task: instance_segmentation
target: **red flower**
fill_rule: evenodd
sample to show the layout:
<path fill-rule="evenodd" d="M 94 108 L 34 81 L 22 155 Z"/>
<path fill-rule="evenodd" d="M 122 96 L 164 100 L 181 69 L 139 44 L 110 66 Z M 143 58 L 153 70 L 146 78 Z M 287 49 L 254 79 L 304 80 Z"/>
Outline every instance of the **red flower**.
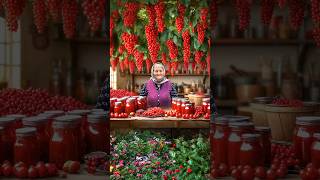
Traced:
<path fill-rule="evenodd" d="M 161 176 L 163 177 L 163 180 L 168 180 L 168 177 L 165 175 Z"/>
<path fill-rule="evenodd" d="M 180 171 L 181 170 L 177 169 L 176 168 L 175 173 L 179 173 Z"/>
<path fill-rule="evenodd" d="M 160 165 L 160 162 L 158 161 L 155 163 L 158 165 Z"/>
<path fill-rule="evenodd" d="M 179 168 L 182 169 L 183 167 L 183 165 L 180 165 Z"/>
<path fill-rule="evenodd" d="M 115 175 L 116 177 L 120 177 L 120 172 L 116 171 L 112 174 Z"/>
<path fill-rule="evenodd" d="M 176 177 L 172 177 L 172 180 L 177 180 Z"/>
<path fill-rule="evenodd" d="M 191 167 L 190 169 L 189 167 L 187 170 L 187 173 L 191 173 L 192 171 Z"/>

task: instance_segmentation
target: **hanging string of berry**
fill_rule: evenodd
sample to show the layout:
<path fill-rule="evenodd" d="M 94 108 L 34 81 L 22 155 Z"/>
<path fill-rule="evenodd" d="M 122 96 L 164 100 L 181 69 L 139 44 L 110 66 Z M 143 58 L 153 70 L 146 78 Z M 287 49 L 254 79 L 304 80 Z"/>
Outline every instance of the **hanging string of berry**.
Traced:
<path fill-rule="evenodd" d="M 70 38 L 74 37 L 76 28 L 76 23 L 78 11 L 78 5 L 76 0 L 62 0 L 62 14 L 63 26 L 63 30 L 65 34 L 66 38 Z"/>
<path fill-rule="evenodd" d="M 144 54 L 140 52 L 137 50 L 135 50 L 134 53 L 134 57 L 136 61 L 136 65 L 138 72 L 141 72 L 143 67 L 143 62 Z"/>
<path fill-rule="evenodd" d="M 125 70 L 125 68 L 124 61 L 120 61 L 119 64 L 121 72 L 124 72 Z"/>
<path fill-rule="evenodd" d="M 278 5 L 280 8 L 284 8 L 287 2 L 287 0 L 277 0 L 278 4 Z"/>
<path fill-rule="evenodd" d="M 3 5 L 5 12 L 5 17 L 7 26 L 9 30 L 9 31 L 16 32 L 18 29 L 18 20 L 21 15 L 26 4 L 26 0 L 3 0 Z"/>
<path fill-rule="evenodd" d="M 147 5 L 146 10 L 148 15 L 149 25 L 154 26 L 155 26 L 156 22 L 156 14 L 154 12 L 155 8 L 154 5 Z"/>
<path fill-rule="evenodd" d="M 197 50 L 195 53 L 195 62 L 200 65 L 201 61 L 202 56 L 203 58 L 204 52 Z"/>
<path fill-rule="evenodd" d="M 275 3 L 275 1 L 273 0 L 261 0 L 261 20 L 262 24 L 267 25 L 265 26 L 269 26 L 269 25 L 271 21 L 274 9 Z"/>
<path fill-rule="evenodd" d="M 123 13 L 123 18 L 124 26 L 129 27 L 133 27 L 135 23 L 137 17 L 137 13 L 139 9 L 139 3 L 135 2 L 126 2 L 125 5 L 125 9 Z"/>
<path fill-rule="evenodd" d="M 100 28 L 105 15 L 105 5 L 106 1 L 104 0 L 84 0 L 82 4 L 83 12 L 84 10 L 84 15 L 87 17 L 91 32 L 95 32 Z"/>
<path fill-rule="evenodd" d="M 47 25 L 47 9 L 45 0 L 35 0 L 33 3 L 33 7 L 34 23 L 36 27 L 38 33 L 40 34 L 44 32 Z"/>
<path fill-rule="evenodd" d="M 157 40 L 158 35 L 156 34 L 158 33 L 157 30 L 154 25 L 149 24 L 145 26 L 145 31 L 147 42 L 149 52 L 151 59 L 153 63 L 156 63 L 158 58 L 158 52 L 160 49 L 160 45 L 158 41 Z"/>
<path fill-rule="evenodd" d="M 163 1 L 159 1 L 155 6 L 154 8 L 156 13 L 156 18 L 158 30 L 158 32 L 163 32 L 165 29 L 165 19 L 164 21 L 165 13 L 165 5 Z"/>
<path fill-rule="evenodd" d="M 177 61 L 173 61 L 172 63 L 171 61 L 171 66 L 174 72 L 177 71 L 178 67 L 178 62 Z"/>
<path fill-rule="evenodd" d="M 291 27 L 295 30 L 299 30 L 298 29 L 301 25 L 303 21 L 304 15 L 305 0 L 290 0 L 289 3 L 289 9 L 290 23 Z"/>
<path fill-rule="evenodd" d="M 200 45 L 204 43 L 203 42 L 205 38 L 205 34 L 206 28 L 204 23 L 198 23 L 197 26 L 198 40 L 198 41 Z"/>
<path fill-rule="evenodd" d="M 162 64 L 166 65 L 165 64 L 167 63 L 166 54 L 163 52 L 161 55 Z"/>
<path fill-rule="evenodd" d="M 239 24 L 239 28 L 242 32 L 244 30 L 249 26 L 250 22 L 251 15 L 250 12 L 251 6 L 251 2 L 248 1 L 250 0 L 235 0 L 235 4 L 237 13 L 238 13 Z"/>
<path fill-rule="evenodd" d="M 188 71 L 189 64 L 190 54 L 191 56 L 190 47 L 190 37 L 189 30 L 185 30 L 187 31 L 184 31 L 182 35 L 183 41 L 183 53 L 184 67 L 185 71 Z"/>
<path fill-rule="evenodd" d="M 314 40 L 315 41 L 317 46 L 320 47 L 320 28 L 318 27 L 314 27 L 312 31 L 312 35 Z"/>
<path fill-rule="evenodd" d="M 146 61 L 146 67 L 147 73 L 150 73 L 151 67 L 152 62 L 150 58 L 147 58 Z"/>
<path fill-rule="evenodd" d="M 115 26 L 115 25 L 114 21 L 112 17 L 110 17 L 110 21 L 109 24 L 110 22 L 109 28 L 110 26 L 109 34 L 110 32 L 109 36 L 110 34 L 110 39 L 113 39 L 113 30 Z"/>
<path fill-rule="evenodd" d="M 134 51 L 135 45 L 138 44 L 138 36 L 133 34 L 130 34 L 126 32 L 124 32 L 121 36 L 122 42 L 123 42 L 126 49 L 128 53 L 128 54 L 133 55 Z"/>
<path fill-rule="evenodd" d="M 170 40 L 167 40 L 166 44 L 167 44 L 169 51 L 169 56 L 171 60 L 173 60 L 177 58 L 178 54 L 178 49 L 176 45 L 173 40 L 169 39 Z"/>
<path fill-rule="evenodd" d="M 320 0 L 311 0 L 311 13 L 312 19 L 314 23 L 319 23 L 320 21 Z"/>
<path fill-rule="evenodd" d="M 180 33 L 182 32 L 184 25 L 184 16 L 186 8 L 183 4 L 180 3 L 178 6 L 178 10 L 179 14 L 175 21 L 177 31 Z"/>
<path fill-rule="evenodd" d="M 132 60 L 130 61 L 129 62 L 129 70 L 132 75 L 134 73 L 135 65 L 134 61 Z"/>
<path fill-rule="evenodd" d="M 62 0 L 47 0 L 47 3 L 48 11 L 51 17 L 54 22 L 58 22 L 60 20 L 61 16 L 61 6 Z"/>
<path fill-rule="evenodd" d="M 119 58 L 117 57 L 115 58 L 113 58 L 110 63 L 111 63 L 112 69 L 114 71 L 116 71 L 117 65 L 119 61 Z"/>
<path fill-rule="evenodd" d="M 211 12 L 210 16 L 210 20 L 211 28 L 214 29 L 215 29 L 217 22 L 218 12 L 218 8 L 217 1 L 213 0 L 214 1 L 210 1 L 210 12 Z"/>

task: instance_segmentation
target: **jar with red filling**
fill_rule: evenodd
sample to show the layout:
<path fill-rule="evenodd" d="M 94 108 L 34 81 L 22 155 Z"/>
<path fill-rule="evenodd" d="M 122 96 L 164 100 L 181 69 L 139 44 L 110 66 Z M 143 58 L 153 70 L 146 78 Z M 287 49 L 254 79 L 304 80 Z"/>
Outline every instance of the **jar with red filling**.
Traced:
<path fill-rule="evenodd" d="M 185 105 L 184 114 L 194 114 L 194 110 L 192 106 L 192 104 L 187 104 Z"/>
<path fill-rule="evenodd" d="M 126 100 L 126 104 L 125 111 L 128 115 L 129 114 L 132 112 L 135 112 L 136 110 L 136 105 L 135 107 L 136 99 L 134 98 L 129 98 Z"/>
<path fill-rule="evenodd" d="M 80 124 L 78 119 L 82 118 L 80 116 L 70 115 L 64 115 L 66 116 L 57 117 L 53 122 L 53 134 L 50 140 L 49 145 L 49 162 L 56 163 L 57 167 L 61 169 L 64 163 L 68 160 L 70 160 L 79 161 L 81 156 L 80 152 L 80 148 L 82 148 L 81 141 L 81 135 L 79 134 L 80 128 Z"/>
<path fill-rule="evenodd" d="M 270 165 L 271 163 L 271 128 L 269 127 L 264 127 L 260 126 L 262 127 L 255 127 L 255 130 L 257 134 L 260 134 L 261 139 L 260 137 L 262 148 L 262 157 L 264 157 L 264 164 L 266 165 Z"/>
<path fill-rule="evenodd" d="M 228 163 L 229 167 L 234 166 L 238 166 L 240 163 L 239 155 L 240 149 L 242 142 L 241 138 L 243 134 L 248 133 L 253 133 L 254 129 L 254 124 L 250 122 L 236 122 L 232 123 L 229 123 L 230 135 L 229 133 L 228 142 Z"/>
<path fill-rule="evenodd" d="M 26 127 L 32 127 L 36 128 L 36 131 L 37 141 L 39 145 L 40 151 L 41 149 L 39 156 L 41 161 L 47 162 L 48 161 L 49 151 L 49 145 L 50 135 L 46 128 L 48 123 L 48 119 L 46 117 L 34 116 L 32 117 L 28 117 L 23 119 L 23 125 Z"/>
<path fill-rule="evenodd" d="M 145 96 L 139 96 L 137 99 L 137 109 L 142 109 L 146 110 L 147 108 L 147 100 Z"/>
<path fill-rule="evenodd" d="M 314 136 L 314 141 L 311 147 L 311 161 L 315 168 L 316 167 L 318 170 L 320 167 L 320 133 L 315 133 Z"/>
<path fill-rule="evenodd" d="M 177 98 L 176 101 L 176 110 L 175 108 L 176 113 L 181 113 L 180 109 L 181 111 L 181 98 Z"/>
<path fill-rule="evenodd" d="M 180 113 L 183 114 L 185 114 L 185 107 L 187 103 L 187 100 L 185 99 L 181 99 Z"/>
<path fill-rule="evenodd" d="M 124 96 L 126 97 L 119 98 L 118 101 L 121 102 L 122 108 L 124 113 L 126 105 L 126 100 L 130 97 L 128 96 Z"/>
<path fill-rule="evenodd" d="M 240 149 L 239 158 L 240 156 L 240 165 L 244 165 L 242 166 L 248 165 L 252 167 L 257 167 L 255 166 L 261 165 L 262 160 L 261 157 L 261 146 L 260 139 L 260 135 L 256 134 L 243 134 L 242 137 L 242 143 Z"/>
<path fill-rule="evenodd" d="M 177 101 L 176 103 L 177 98 L 172 98 L 172 104 L 171 102 L 172 105 L 171 106 L 172 110 L 176 110 L 176 105 Z"/>
<path fill-rule="evenodd" d="M 210 106 L 210 98 L 203 98 L 202 101 L 202 106 L 203 112 L 207 112 L 208 106 Z"/>
<path fill-rule="evenodd" d="M 47 126 L 47 132 L 48 130 L 50 137 L 52 133 L 52 127 L 51 129 L 53 120 L 56 117 L 61 116 L 65 114 L 65 112 L 61 110 L 48 110 L 50 111 L 45 111 L 37 116 L 43 117 L 41 116 L 47 117 L 48 121 Z"/>
<path fill-rule="evenodd" d="M 4 117 L 0 117 L 0 126 L 3 127 L 2 140 L 3 146 L 4 148 L 3 157 L 5 157 L 7 161 L 8 160 L 12 162 L 14 159 L 13 160 L 13 155 L 15 139 L 15 120 L 14 118 Z"/>
<path fill-rule="evenodd" d="M 114 112 L 119 114 L 122 113 L 123 113 L 122 103 L 120 102 L 115 102 Z"/>
<path fill-rule="evenodd" d="M 14 127 L 15 129 L 22 128 L 23 127 L 22 120 L 22 119 L 26 117 L 25 115 L 19 114 L 10 114 L 12 115 L 8 115 L 5 117 L 14 118 L 15 118 L 15 123 Z"/>
<path fill-rule="evenodd" d="M 212 157 L 215 164 L 219 164 L 223 163 L 227 164 L 227 151 L 229 132 L 228 123 L 227 119 L 221 118 L 220 119 L 216 119 L 214 123 L 215 124 L 215 128 L 212 141 L 211 148 Z"/>
<path fill-rule="evenodd" d="M 27 166 L 34 165 L 38 162 L 40 158 L 39 155 L 40 150 L 38 144 L 36 132 L 36 128 L 32 127 L 24 127 L 26 128 L 21 128 L 16 130 L 16 140 L 14 146 L 14 162 L 16 163 L 21 162 L 19 161 L 24 162 Z"/>
<path fill-rule="evenodd" d="M 109 150 L 107 148 L 108 142 L 108 138 L 106 138 L 109 134 L 107 130 L 108 130 L 108 123 L 106 117 L 106 116 L 94 114 L 91 115 L 88 115 L 88 119 L 89 125 L 86 131 L 87 153 L 88 152 L 101 151 L 105 152 L 109 152 Z"/>
<path fill-rule="evenodd" d="M 304 116 L 300 117 L 296 117 L 296 126 L 294 132 L 294 136 L 293 141 L 296 157 L 301 160 L 301 165 L 305 165 L 309 163 L 311 161 L 310 152 L 311 147 L 313 140 L 313 134 L 316 132 L 320 132 L 320 117 L 312 116 Z"/>
<path fill-rule="evenodd" d="M 0 127 L 0 162 L 2 162 L 6 159 L 3 158 L 5 158 L 4 153 L 4 145 L 2 141 L 3 132 L 4 128 L 2 127 Z"/>
<path fill-rule="evenodd" d="M 117 98 L 110 98 L 110 112 L 114 112 L 115 102 L 117 102 Z"/>

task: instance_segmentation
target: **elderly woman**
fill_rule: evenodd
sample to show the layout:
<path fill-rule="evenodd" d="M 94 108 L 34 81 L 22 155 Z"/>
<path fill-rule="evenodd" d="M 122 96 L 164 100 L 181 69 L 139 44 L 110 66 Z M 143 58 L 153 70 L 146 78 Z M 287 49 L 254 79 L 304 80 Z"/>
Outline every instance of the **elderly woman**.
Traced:
<path fill-rule="evenodd" d="M 165 77 L 165 67 L 162 63 L 158 62 L 152 66 L 151 71 L 151 77 L 144 85 L 140 92 L 140 96 L 146 96 L 147 98 L 147 103 L 148 107 L 171 107 L 171 99 L 178 96 L 177 92 L 173 84 L 170 80 Z"/>

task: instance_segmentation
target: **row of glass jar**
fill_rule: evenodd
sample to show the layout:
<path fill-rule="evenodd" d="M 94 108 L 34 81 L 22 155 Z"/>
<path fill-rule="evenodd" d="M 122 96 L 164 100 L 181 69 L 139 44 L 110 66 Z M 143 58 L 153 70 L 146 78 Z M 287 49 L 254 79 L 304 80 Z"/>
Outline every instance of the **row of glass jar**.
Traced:
<path fill-rule="evenodd" d="M 109 151 L 108 128 L 108 124 L 106 119 L 107 113 L 102 110 L 76 110 L 67 113 L 67 115 L 62 111 L 48 111 L 33 117 L 26 117 L 22 115 L 8 115 L 10 116 L 0 118 L 0 161 L 7 160 L 17 162 L 21 161 L 26 163 L 29 165 L 34 165 L 38 160 L 55 163 L 60 169 L 66 160 L 81 160 L 83 155 L 86 153 L 94 151 Z"/>
<path fill-rule="evenodd" d="M 172 109 L 176 111 L 177 113 L 186 114 L 194 114 L 195 112 L 195 103 L 191 102 L 185 98 L 172 98 Z M 210 114 L 210 98 L 203 98 L 202 103 L 202 108 L 203 112 Z"/>
<path fill-rule="evenodd" d="M 110 112 L 117 113 L 125 113 L 129 114 L 132 112 L 136 112 L 136 110 L 141 109 L 147 110 L 147 102 L 146 97 L 142 96 L 130 96 L 132 97 L 115 98 L 111 98 L 110 101 Z"/>
<path fill-rule="evenodd" d="M 293 141 L 294 151 L 295 149 L 295 154 L 300 161 L 301 161 L 301 165 L 306 165 L 312 161 L 318 165 L 320 169 L 320 133 L 320 117 L 314 116 L 304 116 L 302 117 L 297 117 L 296 119 L 296 123 L 294 131 Z"/>
<path fill-rule="evenodd" d="M 253 167 L 260 165 L 262 166 L 265 164 L 270 164 L 271 158 L 271 131 L 269 127 L 255 127 L 253 123 L 249 122 L 250 121 L 249 117 L 241 116 L 225 116 L 221 117 L 217 117 L 211 125 L 210 137 L 211 149 L 211 158 L 215 164 L 226 164 L 230 167 L 232 166 L 245 165 L 249 165 Z"/>

